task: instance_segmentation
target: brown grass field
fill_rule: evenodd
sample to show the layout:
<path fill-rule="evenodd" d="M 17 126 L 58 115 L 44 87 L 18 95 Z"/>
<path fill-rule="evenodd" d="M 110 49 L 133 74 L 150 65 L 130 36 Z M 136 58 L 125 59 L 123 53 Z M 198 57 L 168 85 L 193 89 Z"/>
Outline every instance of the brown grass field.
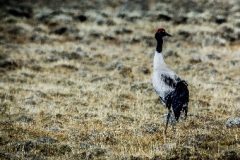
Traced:
<path fill-rule="evenodd" d="M 111 2 L 107 1 L 65 1 L 57 0 L 39 1 L 34 2 L 30 1 L 16 1 L 0 2 L 0 132 L 0 159 L 122 159 L 126 160 L 191 159 L 240 159 L 240 122 L 226 123 L 230 119 L 240 120 L 240 3 L 236 1 L 180 1 L 124 1 Z M 186 120 L 181 119 L 176 125 L 176 134 L 169 127 L 167 135 L 164 134 L 167 110 L 160 102 L 152 86 L 151 79 L 153 57 L 156 45 L 154 34 L 160 26 L 174 36 L 164 38 L 163 54 L 166 62 L 178 75 L 187 81 L 190 92 L 189 115 Z"/>

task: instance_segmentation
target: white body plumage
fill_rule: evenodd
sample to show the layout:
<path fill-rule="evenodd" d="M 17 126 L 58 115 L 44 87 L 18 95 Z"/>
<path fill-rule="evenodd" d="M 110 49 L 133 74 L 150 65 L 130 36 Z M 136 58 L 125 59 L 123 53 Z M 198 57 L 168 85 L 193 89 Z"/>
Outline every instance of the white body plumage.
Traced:
<path fill-rule="evenodd" d="M 181 81 L 181 80 L 178 75 L 167 66 L 163 58 L 163 55 L 157 51 L 155 51 L 154 59 L 153 64 L 153 69 L 152 80 L 153 86 L 156 92 L 160 97 L 163 104 L 166 105 L 165 99 L 167 95 L 171 92 L 175 90 L 175 85 L 176 87 L 177 82 Z"/>

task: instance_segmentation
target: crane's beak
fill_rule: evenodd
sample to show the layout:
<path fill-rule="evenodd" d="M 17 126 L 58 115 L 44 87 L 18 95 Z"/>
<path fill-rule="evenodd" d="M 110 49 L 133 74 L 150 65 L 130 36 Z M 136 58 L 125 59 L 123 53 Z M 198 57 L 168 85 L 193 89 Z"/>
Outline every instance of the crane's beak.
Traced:
<path fill-rule="evenodd" d="M 171 35 L 166 32 L 165 32 L 167 36 L 171 36 L 169 37 L 173 36 Z"/>

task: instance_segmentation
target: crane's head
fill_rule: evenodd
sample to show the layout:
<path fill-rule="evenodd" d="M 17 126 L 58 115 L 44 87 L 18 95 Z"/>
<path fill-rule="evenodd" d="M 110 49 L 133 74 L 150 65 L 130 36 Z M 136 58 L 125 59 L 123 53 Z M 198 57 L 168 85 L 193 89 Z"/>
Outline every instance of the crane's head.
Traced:
<path fill-rule="evenodd" d="M 172 36 L 166 32 L 165 29 L 161 28 L 159 28 L 156 33 L 155 36 L 156 40 L 159 40 L 163 38 L 161 37 L 168 36 Z"/>

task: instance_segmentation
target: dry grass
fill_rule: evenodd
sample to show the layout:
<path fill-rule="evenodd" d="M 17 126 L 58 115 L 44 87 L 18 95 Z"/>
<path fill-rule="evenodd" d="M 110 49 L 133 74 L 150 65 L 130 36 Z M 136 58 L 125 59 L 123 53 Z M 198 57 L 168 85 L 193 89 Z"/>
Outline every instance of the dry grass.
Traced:
<path fill-rule="evenodd" d="M 127 23 L 127 29 L 131 30 L 131 34 L 116 34 L 116 30 L 125 25 L 126 21 L 120 18 L 116 18 L 114 26 L 103 25 L 99 27 L 94 20 L 81 23 L 73 21 L 67 25 L 79 30 L 80 39 L 75 40 L 69 33 L 63 35 L 49 34 L 53 29 L 45 24 L 37 24 L 42 30 L 36 32 L 38 37 L 47 36 L 47 40 L 43 42 L 37 40 L 33 43 L 29 38 L 37 27 L 35 21 L 23 19 L 19 22 L 12 24 L 2 19 L 2 28 L 19 26 L 24 27 L 22 36 L 11 34 L 4 30 L 0 33 L 11 38 L 11 42 L 7 41 L 1 41 L 0 49 L 1 61 L 9 60 L 13 62 L 10 68 L 2 67 L 0 71 L 1 76 L 0 81 L 0 157 L 18 159 L 106 159 L 155 159 L 228 159 L 240 157 L 239 137 L 240 132 L 238 127 L 225 128 L 226 121 L 231 117 L 240 117 L 239 95 L 240 91 L 239 74 L 240 48 L 237 44 L 233 45 L 205 45 L 195 37 L 191 43 L 180 38 L 179 31 L 184 30 L 194 34 L 202 31 L 206 36 L 219 27 L 215 24 L 183 24 L 175 26 L 168 22 L 155 22 L 149 23 L 146 19 L 139 20 L 134 23 Z M 164 49 L 165 53 L 172 50 L 176 53 L 166 59 L 167 64 L 189 83 L 190 93 L 189 116 L 187 120 L 181 120 L 176 127 L 178 132 L 174 133 L 169 128 L 167 136 L 163 134 L 164 127 L 167 110 L 160 102 L 152 87 L 151 80 L 152 61 L 155 45 L 151 46 L 146 45 L 144 39 L 149 39 L 154 43 L 153 35 L 160 26 L 165 28 L 170 33 L 174 35 L 173 39 L 165 38 Z M 217 59 L 209 58 L 208 55 L 216 55 Z M 200 62 L 193 61 L 194 57 L 200 58 Z M 117 38 L 108 40 L 112 35 Z M 89 11 L 86 15 L 94 14 Z M 62 22 L 59 26 L 65 26 Z M 113 14 L 110 18 L 117 16 Z M 46 138 L 44 142 L 41 138 Z"/>

